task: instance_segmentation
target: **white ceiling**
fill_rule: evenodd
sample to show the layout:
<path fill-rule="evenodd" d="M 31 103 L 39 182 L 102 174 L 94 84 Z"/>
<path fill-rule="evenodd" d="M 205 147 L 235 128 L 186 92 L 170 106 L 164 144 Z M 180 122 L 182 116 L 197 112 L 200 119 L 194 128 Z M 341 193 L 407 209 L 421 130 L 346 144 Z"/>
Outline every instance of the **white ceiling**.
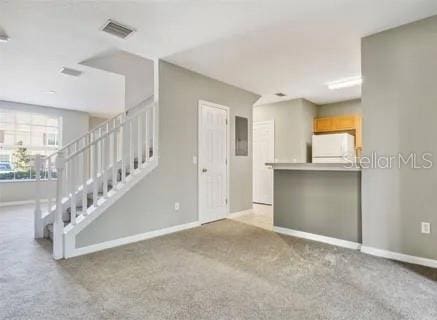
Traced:
<path fill-rule="evenodd" d="M 318 104 L 360 97 L 359 87 L 330 92 L 325 86 L 326 82 L 360 74 L 360 37 L 431 15 L 437 14 L 437 0 L 353 0 L 215 1 L 82 1 L 35 1 L 3 0 L 0 4 L 0 27 L 12 39 L 7 43 L 0 43 L 0 99 L 75 109 L 101 114 L 112 114 L 124 108 L 124 76 L 95 69 L 79 63 L 107 51 L 122 50 L 146 57 L 159 57 L 206 75 L 263 95 L 281 91 L 291 98 L 304 97 Z M 99 29 L 109 17 L 134 27 L 139 31 L 123 41 L 103 33 Z M 85 71 L 80 78 L 68 77 L 57 72 L 63 65 Z M 56 94 L 47 94 L 47 90 L 55 90 Z"/>

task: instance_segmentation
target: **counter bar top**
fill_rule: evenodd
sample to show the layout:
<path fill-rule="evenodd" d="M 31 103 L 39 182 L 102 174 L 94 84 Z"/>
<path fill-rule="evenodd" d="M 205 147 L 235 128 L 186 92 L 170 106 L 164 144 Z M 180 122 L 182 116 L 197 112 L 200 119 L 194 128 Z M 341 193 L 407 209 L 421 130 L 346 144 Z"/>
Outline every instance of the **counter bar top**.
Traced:
<path fill-rule="evenodd" d="M 272 163 L 266 163 L 267 166 L 272 166 L 274 170 L 284 170 L 307 171 L 347 171 L 358 172 L 362 169 L 356 164 L 352 165 L 349 163 L 299 163 L 277 162 Z"/>

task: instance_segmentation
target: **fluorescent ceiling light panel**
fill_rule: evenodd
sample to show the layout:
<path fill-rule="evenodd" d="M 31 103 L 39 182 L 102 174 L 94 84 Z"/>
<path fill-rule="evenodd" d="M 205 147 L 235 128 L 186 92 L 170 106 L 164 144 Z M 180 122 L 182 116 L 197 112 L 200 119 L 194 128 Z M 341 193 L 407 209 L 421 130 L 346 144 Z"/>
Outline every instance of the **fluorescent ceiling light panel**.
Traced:
<path fill-rule="evenodd" d="M 362 77 L 360 76 L 354 76 L 356 77 L 351 77 L 338 80 L 330 82 L 327 83 L 327 85 L 330 90 L 334 90 L 351 87 L 358 86 L 360 86 L 362 83 Z"/>
<path fill-rule="evenodd" d="M 71 68 L 63 67 L 60 71 L 61 73 L 75 77 L 77 77 L 81 75 L 82 73 L 82 71 L 76 70 Z"/>
<path fill-rule="evenodd" d="M 6 35 L 0 35 L 0 42 L 8 42 L 9 41 L 9 37 Z"/>

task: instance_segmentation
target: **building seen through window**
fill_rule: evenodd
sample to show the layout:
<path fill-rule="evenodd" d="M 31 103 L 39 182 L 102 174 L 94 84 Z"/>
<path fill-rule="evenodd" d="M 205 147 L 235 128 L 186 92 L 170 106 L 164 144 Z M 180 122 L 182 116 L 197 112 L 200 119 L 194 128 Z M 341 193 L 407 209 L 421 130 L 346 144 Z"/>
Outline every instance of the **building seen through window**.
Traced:
<path fill-rule="evenodd" d="M 57 151 L 60 141 L 60 128 L 61 120 L 59 117 L 31 112 L 26 112 L 7 109 L 0 109 L 0 180 L 35 179 L 34 160 L 36 154 L 47 156 Z"/>

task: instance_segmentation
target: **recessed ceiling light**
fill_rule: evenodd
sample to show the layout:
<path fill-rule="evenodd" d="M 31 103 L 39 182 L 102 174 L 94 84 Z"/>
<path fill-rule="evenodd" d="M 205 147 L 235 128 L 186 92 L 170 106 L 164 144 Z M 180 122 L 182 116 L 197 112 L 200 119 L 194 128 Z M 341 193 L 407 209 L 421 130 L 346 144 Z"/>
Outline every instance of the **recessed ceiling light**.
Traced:
<path fill-rule="evenodd" d="M 331 90 L 341 89 L 350 87 L 359 86 L 362 84 L 362 77 L 360 76 L 353 76 L 355 77 L 350 77 L 330 82 L 327 83 L 328 88 Z"/>
<path fill-rule="evenodd" d="M 8 42 L 9 41 L 9 37 L 6 35 L 0 35 L 0 42 Z"/>
<path fill-rule="evenodd" d="M 50 94 L 54 94 L 57 92 L 53 90 L 50 90 L 45 93 Z"/>

